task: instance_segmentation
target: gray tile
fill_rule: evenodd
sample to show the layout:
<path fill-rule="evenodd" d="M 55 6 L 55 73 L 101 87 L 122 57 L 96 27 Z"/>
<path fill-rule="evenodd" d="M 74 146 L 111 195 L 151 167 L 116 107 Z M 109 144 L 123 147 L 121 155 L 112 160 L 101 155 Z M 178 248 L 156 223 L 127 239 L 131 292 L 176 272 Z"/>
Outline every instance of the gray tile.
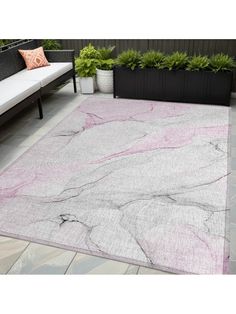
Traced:
<path fill-rule="evenodd" d="M 235 137 L 236 135 L 236 126 L 234 125 L 232 125 L 231 128 L 231 137 Z M 233 146 L 234 148 L 234 145 Z"/>
<path fill-rule="evenodd" d="M 232 158 L 236 158 L 236 143 L 234 147 L 233 145 L 231 148 L 231 154 Z"/>
<path fill-rule="evenodd" d="M 11 131 L 7 129 L 6 130 L 2 129 L 0 129 L 0 145 L 4 143 L 4 141 L 7 141 L 9 137 L 13 136 L 12 135 Z"/>
<path fill-rule="evenodd" d="M 231 99 L 231 114 L 236 111 L 236 108 L 235 99 Z"/>
<path fill-rule="evenodd" d="M 29 135 L 29 136 L 20 135 L 16 134 L 12 135 L 6 139 L 2 144 L 7 143 L 8 147 L 10 144 L 10 146 L 17 147 L 17 146 L 22 147 L 29 147 L 31 146 L 43 136 L 38 134 L 37 135 L 37 131 L 35 131 L 36 135 L 34 134 Z"/>
<path fill-rule="evenodd" d="M 230 198 L 235 195 L 236 195 L 236 180 L 235 176 L 231 174 L 229 178 L 228 185 L 228 191 L 230 194 Z"/>
<path fill-rule="evenodd" d="M 231 166 L 232 170 L 236 170 L 236 158 L 232 157 L 231 160 Z"/>
<path fill-rule="evenodd" d="M 231 107 L 232 109 L 230 113 L 232 119 L 236 119 L 236 105 L 235 105 Z"/>
<path fill-rule="evenodd" d="M 231 206 L 233 206 L 236 202 L 236 185 L 231 185 L 233 184 L 229 185 L 228 190 L 227 194 L 228 193 L 227 197 L 228 195 L 228 199 L 230 202 Z"/>
<path fill-rule="evenodd" d="M 236 170 L 231 170 L 231 172 L 228 183 L 230 186 L 234 186 L 234 187 L 236 191 Z"/>
<path fill-rule="evenodd" d="M 232 223 L 230 223 L 230 245 L 231 243 L 230 248 L 230 259 L 232 260 L 236 260 L 236 224 Z"/>
<path fill-rule="evenodd" d="M 138 273 L 140 275 L 169 275 L 173 273 L 171 273 L 165 272 L 160 270 L 148 268 L 146 267 L 140 267 Z"/>
<path fill-rule="evenodd" d="M 16 147 L 8 145 L 0 145 L 0 170 L 2 170 L 13 162 L 24 153 L 27 149 L 27 147 Z"/>
<path fill-rule="evenodd" d="M 231 260 L 229 264 L 229 274 L 236 275 L 236 260 Z"/>
<path fill-rule="evenodd" d="M 235 182 L 236 184 L 236 170 L 231 170 L 231 177 L 233 177 L 233 182 Z"/>
<path fill-rule="evenodd" d="M 231 146 L 232 148 L 231 149 L 236 147 L 236 135 L 231 135 L 230 142 L 231 140 Z"/>
<path fill-rule="evenodd" d="M 70 263 L 75 256 L 75 252 L 69 251 L 64 250 L 57 248 L 31 243 L 23 253 L 12 267 L 9 272 L 9 274 L 64 274 Z"/>
<path fill-rule="evenodd" d="M 129 265 L 129 264 L 124 263 L 107 259 L 94 256 L 91 256 L 83 254 L 77 253 L 77 254 L 67 271 L 67 274 L 124 274 L 128 271 Z"/>
<path fill-rule="evenodd" d="M 126 274 L 130 275 L 134 275 L 138 274 L 138 273 L 140 266 L 138 266 L 130 264 L 127 269 L 125 273 Z"/>
<path fill-rule="evenodd" d="M 230 211 L 230 222 L 236 224 L 236 200 L 232 200 L 234 201 L 230 201 L 229 205 Z"/>
<path fill-rule="evenodd" d="M 21 254 L 26 248 L 29 243 L 25 241 L 23 241 L 16 239 L 0 236 L 0 274 L 5 274 L 11 267 L 16 261 Z"/>

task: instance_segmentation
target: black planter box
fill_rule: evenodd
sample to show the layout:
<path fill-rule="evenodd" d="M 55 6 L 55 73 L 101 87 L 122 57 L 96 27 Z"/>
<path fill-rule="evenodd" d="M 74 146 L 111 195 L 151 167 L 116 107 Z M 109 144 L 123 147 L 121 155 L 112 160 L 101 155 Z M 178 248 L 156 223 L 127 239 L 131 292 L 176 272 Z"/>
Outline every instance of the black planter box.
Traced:
<path fill-rule="evenodd" d="M 220 72 L 216 73 L 209 71 L 198 72 L 181 70 L 172 71 L 166 70 L 148 69 L 141 69 L 139 68 L 132 70 L 122 67 L 115 67 L 114 72 L 114 97 L 157 100 L 179 102 L 212 104 L 225 105 L 229 105 L 232 82 L 232 72 Z"/>

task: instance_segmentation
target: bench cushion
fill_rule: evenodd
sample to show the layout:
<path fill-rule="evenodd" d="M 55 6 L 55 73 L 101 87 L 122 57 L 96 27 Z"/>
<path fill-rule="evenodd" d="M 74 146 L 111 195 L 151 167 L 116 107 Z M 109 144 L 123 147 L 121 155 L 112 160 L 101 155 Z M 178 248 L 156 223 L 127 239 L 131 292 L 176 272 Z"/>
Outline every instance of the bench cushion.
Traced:
<path fill-rule="evenodd" d="M 13 76 L 10 77 L 1 81 L 0 82 L 0 115 L 2 114 L 13 107 L 17 104 L 25 99 L 40 89 L 40 83 L 35 81 L 16 80 L 12 79 Z"/>
<path fill-rule="evenodd" d="M 55 63 L 50 63 L 50 65 L 45 67 L 38 68 L 30 70 L 25 69 L 11 76 L 12 79 L 17 80 L 31 80 L 40 82 L 41 87 L 43 87 L 50 83 L 59 77 L 73 68 L 72 63 L 70 62 L 57 62 Z"/>

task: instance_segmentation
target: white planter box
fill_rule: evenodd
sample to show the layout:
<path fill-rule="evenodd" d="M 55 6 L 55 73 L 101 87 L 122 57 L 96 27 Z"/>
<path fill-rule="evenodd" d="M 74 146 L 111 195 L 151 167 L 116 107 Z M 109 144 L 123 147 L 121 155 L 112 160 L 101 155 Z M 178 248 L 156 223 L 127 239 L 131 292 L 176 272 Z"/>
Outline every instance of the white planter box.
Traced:
<path fill-rule="evenodd" d="M 90 94 L 94 93 L 94 78 L 92 77 L 81 77 L 80 80 L 81 93 L 84 94 Z"/>
<path fill-rule="evenodd" d="M 102 70 L 98 69 L 96 70 L 97 78 L 97 85 L 99 90 L 104 93 L 112 93 L 113 91 L 113 70 Z"/>

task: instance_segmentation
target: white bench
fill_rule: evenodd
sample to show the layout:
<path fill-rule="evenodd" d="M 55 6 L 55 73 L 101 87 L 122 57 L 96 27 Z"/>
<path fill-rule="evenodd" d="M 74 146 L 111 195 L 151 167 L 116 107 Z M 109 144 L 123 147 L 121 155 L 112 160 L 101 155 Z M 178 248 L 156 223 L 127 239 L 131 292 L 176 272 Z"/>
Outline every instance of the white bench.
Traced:
<path fill-rule="evenodd" d="M 18 51 L 18 49 L 32 49 L 37 47 L 36 41 L 30 41 L 28 42 L 8 49 L 0 53 L 0 124 L 3 123 L 29 104 L 37 102 L 39 109 L 39 114 L 41 119 L 43 118 L 43 114 L 41 100 L 41 96 L 59 84 L 73 77 L 74 87 L 74 92 L 77 92 L 75 79 L 74 56 L 74 50 L 45 51 L 45 54 L 50 64 L 49 66 L 42 67 L 31 70 L 27 70 L 23 60 Z"/>

